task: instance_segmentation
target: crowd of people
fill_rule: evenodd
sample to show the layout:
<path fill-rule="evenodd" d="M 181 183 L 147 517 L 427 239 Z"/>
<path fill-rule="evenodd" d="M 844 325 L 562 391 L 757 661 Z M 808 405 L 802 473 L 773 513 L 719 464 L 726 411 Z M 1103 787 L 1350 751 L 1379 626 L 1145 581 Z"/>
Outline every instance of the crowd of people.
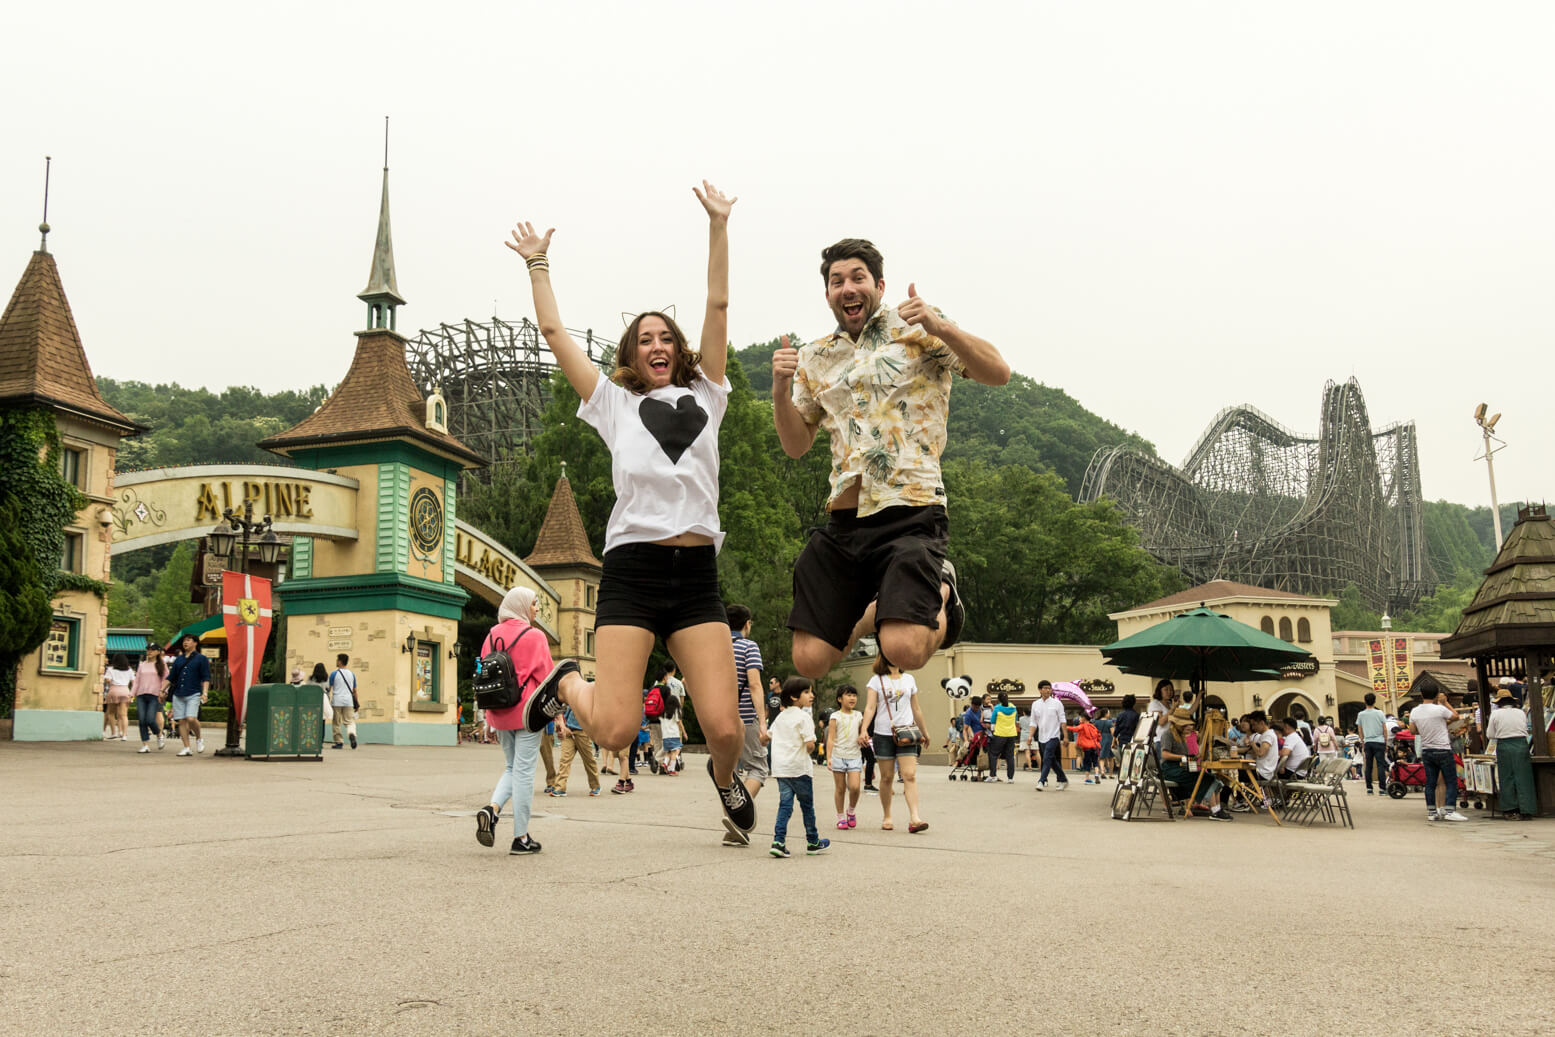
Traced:
<path fill-rule="evenodd" d="M 133 665 L 124 653 L 114 655 L 103 678 L 104 740 L 126 741 L 128 732 L 128 705 L 135 702 L 140 744 L 138 753 L 151 754 L 154 737 L 157 751 L 166 747 L 168 730 L 173 728 L 182 745 L 176 756 L 186 757 L 205 752 L 199 716 L 200 706 L 208 700 L 211 683 L 210 661 L 198 649 L 198 639 L 186 634 L 166 656 L 160 644 L 148 644 L 144 656 Z"/>

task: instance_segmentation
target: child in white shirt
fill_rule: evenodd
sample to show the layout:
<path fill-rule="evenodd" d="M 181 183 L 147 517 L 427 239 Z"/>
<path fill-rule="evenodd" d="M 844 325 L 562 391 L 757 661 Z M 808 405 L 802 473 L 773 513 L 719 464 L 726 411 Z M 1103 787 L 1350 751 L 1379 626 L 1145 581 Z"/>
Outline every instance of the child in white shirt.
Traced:
<path fill-rule="evenodd" d="M 771 775 L 778 782 L 780 797 L 773 842 L 769 851 L 774 858 L 790 857 L 786 844 L 786 834 L 795 799 L 798 799 L 807 839 L 807 854 L 814 855 L 826 852 L 830 841 L 819 836 L 813 800 L 812 759 L 816 738 L 814 719 L 809 710 L 815 698 L 809 678 L 795 676 L 784 682 L 780 694 L 782 710 L 769 726 L 771 753 Z"/>

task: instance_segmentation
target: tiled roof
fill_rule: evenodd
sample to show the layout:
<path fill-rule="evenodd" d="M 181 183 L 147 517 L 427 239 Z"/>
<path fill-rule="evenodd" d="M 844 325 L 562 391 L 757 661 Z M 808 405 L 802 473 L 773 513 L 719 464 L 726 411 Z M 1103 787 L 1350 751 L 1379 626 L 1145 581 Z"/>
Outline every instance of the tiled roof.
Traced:
<path fill-rule="evenodd" d="M 0 319 L 0 403 L 31 403 L 73 411 L 126 433 L 138 432 L 142 427 L 108 404 L 98 392 L 52 254 L 36 251 Z"/>
<path fill-rule="evenodd" d="M 348 373 L 322 407 L 288 431 L 261 441 L 259 446 L 284 454 L 296 449 L 401 437 L 464 462 L 467 467 L 482 466 L 486 463 L 480 455 L 450 435 L 428 429 L 425 423 L 425 402 L 410 375 L 405 358 L 405 339 L 388 330 L 359 332 L 356 352 Z"/>
<path fill-rule="evenodd" d="M 1472 602 L 1464 610 L 1458 628 L 1441 646 L 1443 657 L 1460 658 L 1502 649 L 1517 655 L 1531 648 L 1555 646 L 1555 524 L 1543 506 L 1535 505 L 1520 510 L 1518 520 L 1505 540 Z"/>
<path fill-rule="evenodd" d="M 569 482 L 564 474 L 558 480 L 533 550 L 523 561 L 532 567 L 560 565 L 582 565 L 602 567 L 602 563 L 593 553 Z"/>
<path fill-rule="evenodd" d="M 1125 611 L 1132 612 L 1179 606 L 1191 606 L 1203 602 L 1232 598 L 1287 599 L 1292 601 L 1313 602 L 1324 600 L 1290 592 L 1259 587 L 1231 581 L 1220 580 L 1211 582 L 1170 595 L 1145 604 L 1131 607 Z"/>

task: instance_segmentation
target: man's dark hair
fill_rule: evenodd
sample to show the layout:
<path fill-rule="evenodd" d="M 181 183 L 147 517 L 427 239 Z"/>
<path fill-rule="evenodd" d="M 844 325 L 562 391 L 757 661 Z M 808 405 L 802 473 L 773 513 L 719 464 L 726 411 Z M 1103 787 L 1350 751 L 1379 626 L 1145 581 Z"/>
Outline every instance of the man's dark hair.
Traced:
<path fill-rule="evenodd" d="M 811 679 L 801 676 L 794 676 L 785 680 L 780 691 L 780 703 L 785 707 L 795 704 L 802 693 L 812 687 Z"/>
<path fill-rule="evenodd" d="M 1371 707 L 1375 705 L 1376 699 L 1375 693 L 1369 692 L 1364 695 L 1364 702 L 1367 707 Z"/>
<path fill-rule="evenodd" d="M 1284 717 L 1279 722 L 1281 727 L 1293 732 L 1300 729 L 1298 722 L 1295 718 L 1289 717 Z"/>
<path fill-rule="evenodd" d="M 1184 692 L 1181 697 L 1181 704 L 1185 707 L 1192 704 L 1196 695 L 1191 689 Z"/>
<path fill-rule="evenodd" d="M 879 251 L 870 241 L 864 239 L 846 238 L 824 249 L 821 254 L 822 259 L 821 270 L 823 282 L 829 281 L 830 268 L 834 262 L 849 259 L 857 259 L 863 262 L 876 282 L 883 280 L 883 257 Z"/>
<path fill-rule="evenodd" d="M 1049 681 L 1044 679 L 1039 682 L 1038 686 L 1038 690 L 1045 688 L 1051 688 L 1053 684 Z"/>
<path fill-rule="evenodd" d="M 657 680 L 662 681 L 675 672 L 677 666 L 672 661 L 662 666 L 659 671 Z"/>
<path fill-rule="evenodd" d="M 344 653 L 337 654 L 337 665 L 341 667 L 348 665 L 349 659 L 348 655 Z"/>
<path fill-rule="evenodd" d="M 1268 718 L 1266 713 L 1262 710 L 1258 709 L 1247 714 L 1247 718 L 1250 722 L 1268 725 Z"/>
<path fill-rule="evenodd" d="M 1426 687 L 1421 690 L 1422 699 L 1429 700 L 1435 700 L 1438 695 L 1437 689 L 1430 687 Z"/>
<path fill-rule="evenodd" d="M 738 604 L 733 604 L 726 607 L 727 618 L 729 626 L 732 631 L 741 631 L 752 618 L 751 610 L 746 606 Z"/>
<path fill-rule="evenodd" d="M 1121 704 L 1121 708 L 1127 710 L 1134 710 L 1137 702 L 1137 696 L 1131 693 L 1124 695 Z"/>

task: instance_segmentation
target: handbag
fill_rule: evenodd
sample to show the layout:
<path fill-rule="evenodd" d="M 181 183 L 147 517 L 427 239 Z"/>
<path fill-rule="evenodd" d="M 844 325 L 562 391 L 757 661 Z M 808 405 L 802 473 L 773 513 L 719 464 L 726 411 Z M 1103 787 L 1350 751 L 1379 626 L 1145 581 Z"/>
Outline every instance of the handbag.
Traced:
<path fill-rule="evenodd" d="M 918 744 L 922 739 L 921 732 L 915 724 L 900 725 L 896 723 L 890 704 L 890 697 L 885 690 L 885 680 L 882 679 L 881 697 L 885 705 L 892 730 L 893 743 L 899 747 L 904 747 Z"/>

